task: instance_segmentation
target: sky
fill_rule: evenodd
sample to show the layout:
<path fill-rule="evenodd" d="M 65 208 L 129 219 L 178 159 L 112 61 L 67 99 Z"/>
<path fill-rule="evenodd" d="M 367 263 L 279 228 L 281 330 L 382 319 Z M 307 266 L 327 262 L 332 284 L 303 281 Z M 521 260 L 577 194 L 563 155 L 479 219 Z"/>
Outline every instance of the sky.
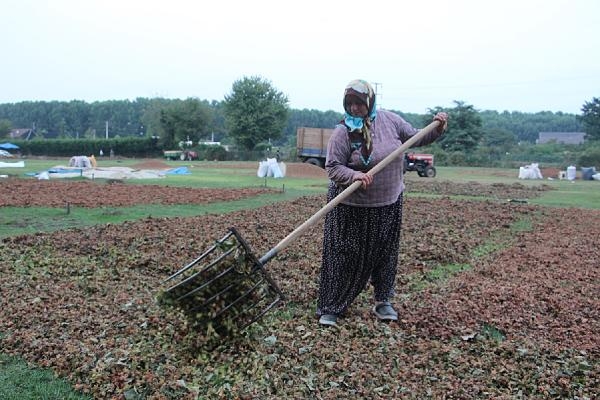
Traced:
<path fill-rule="evenodd" d="M 222 101 L 239 79 L 260 77 L 286 96 L 291 108 L 341 111 L 344 86 L 353 79 L 365 79 L 376 87 L 379 107 L 410 113 L 424 113 L 434 107 L 455 108 L 457 100 L 478 110 L 534 112 L 547 111 L 580 114 L 583 104 L 600 96 L 600 0 L 456 0 L 452 1 L 308 0 L 293 2 L 281 0 L 162 0 L 0 0 L 2 19 L 0 26 L 0 103 L 83 100 L 87 102 L 157 97 Z"/>

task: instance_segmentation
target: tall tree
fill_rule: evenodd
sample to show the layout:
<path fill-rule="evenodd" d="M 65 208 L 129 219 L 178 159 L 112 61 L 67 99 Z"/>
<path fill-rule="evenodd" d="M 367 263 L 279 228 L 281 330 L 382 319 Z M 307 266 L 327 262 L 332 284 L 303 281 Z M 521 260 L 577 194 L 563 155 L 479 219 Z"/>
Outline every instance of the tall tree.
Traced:
<path fill-rule="evenodd" d="M 494 128 L 486 130 L 482 139 L 482 145 L 488 147 L 492 148 L 500 152 L 506 152 L 510 151 L 513 147 L 517 145 L 517 139 L 515 134 L 507 130 L 498 128 Z"/>
<path fill-rule="evenodd" d="M 485 159 L 489 161 L 501 160 L 506 155 L 517 145 L 517 138 L 513 133 L 507 130 L 498 128 L 493 128 L 484 130 L 484 134 L 478 149 L 479 153 L 486 155 Z"/>
<path fill-rule="evenodd" d="M 233 83 L 231 93 L 225 96 L 223 104 L 226 124 L 229 136 L 241 147 L 246 150 L 253 150 L 257 144 L 265 141 L 278 139 L 282 134 L 286 125 L 289 111 L 287 97 L 275 89 L 270 82 L 259 77 L 246 77 Z"/>
<path fill-rule="evenodd" d="M 160 122 L 165 136 L 159 139 L 159 143 L 165 147 L 175 147 L 178 142 L 187 141 L 197 142 L 201 138 L 205 137 L 212 123 L 209 108 L 206 104 L 197 99 L 189 98 L 182 101 L 176 101 L 167 108 L 160 111 Z"/>
<path fill-rule="evenodd" d="M 583 123 L 583 127 L 586 133 L 585 138 L 592 141 L 600 141 L 600 98 L 593 98 L 593 100 L 585 103 L 582 107 L 582 115 L 577 118 Z"/>
<path fill-rule="evenodd" d="M 12 125 L 10 120 L 6 119 L 0 119 L 0 138 L 7 137 L 10 132 L 12 128 Z"/>
<path fill-rule="evenodd" d="M 463 102 L 459 101 L 454 101 L 457 107 L 449 109 L 443 109 L 439 107 L 430 110 L 425 122 L 430 123 L 432 118 L 437 112 L 444 111 L 449 114 L 448 128 L 447 131 L 438 141 L 441 147 L 445 150 L 451 152 L 462 151 L 466 153 L 473 151 L 478 146 L 483 134 L 482 127 L 482 121 L 477 110 L 471 105 L 467 105 Z"/>

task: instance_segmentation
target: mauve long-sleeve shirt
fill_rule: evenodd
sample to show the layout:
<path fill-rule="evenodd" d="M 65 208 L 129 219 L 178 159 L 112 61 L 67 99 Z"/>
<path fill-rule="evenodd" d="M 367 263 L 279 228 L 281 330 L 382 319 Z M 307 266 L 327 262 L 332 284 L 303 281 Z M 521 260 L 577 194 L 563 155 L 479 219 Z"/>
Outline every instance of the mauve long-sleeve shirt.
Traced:
<path fill-rule="evenodd" d="M 401 154 L 373 177 L 373 183 L 365 189 L 359 187 L 341 203 L 353 206 L 370 207 L 377 207 L 394 204 L 405 187 L 403 180 L 403 158 Z M 359 150 L 352 148 L 347 129 L 345 125 L 341 124 L 336 126 L 328 143 L 325 167 L 329 178 L 339 186 L 344 188 L 350 185 L 361 169 L 365 173 Z M 384 110 L 378 110 L 377 115 L 371 126 L 371 133 L 373 146 L 372 157 L 369 168 L 373 167 L 396 149 L 404 142 L 417 133 L 419 129 L 415 128 L 398 115 L 392 112 Z M 435 141 L 442 134 L 434 130 L 415 143 L 413 147 L 426 145 Z"/>

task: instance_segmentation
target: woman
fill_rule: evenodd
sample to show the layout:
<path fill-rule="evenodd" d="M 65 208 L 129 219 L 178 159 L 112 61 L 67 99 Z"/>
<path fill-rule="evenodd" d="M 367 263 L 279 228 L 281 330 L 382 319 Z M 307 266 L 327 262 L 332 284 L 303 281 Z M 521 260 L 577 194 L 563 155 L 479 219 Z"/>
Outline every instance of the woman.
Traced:
<path fill-rule="evenodd" d="M 390 301 L 394 295 L 402 217 L 403 169 L 403 157 L 398 157 L 373 177 L 366 172 L 419 131 L 396 114 L 385 110 L 377 110 L 375 94 L 371 85 L 364 80 L 354 80 L 345 87 L 343 102 L 345 113 L 344 119 L 336 126 L 328 144 L 325 168 L 330 179 L 328 202 L 356 180 L 361 181 L 363 185 L 327 214 L 325 220 L 322 261 L 317 312 L 321 325 L 336 325 L 339 316 L 343 314 L 369 282 L 373 285 L 374 293 L 373 311 L 376 317 L 385 321 L 396 321 L 398 316 Z M 436 140 L 447 128 L 447 113 L 438 113 L 433 119 L 441 122 L 440 127 L 421 139 L 414 146 L 427 145 Z"/>

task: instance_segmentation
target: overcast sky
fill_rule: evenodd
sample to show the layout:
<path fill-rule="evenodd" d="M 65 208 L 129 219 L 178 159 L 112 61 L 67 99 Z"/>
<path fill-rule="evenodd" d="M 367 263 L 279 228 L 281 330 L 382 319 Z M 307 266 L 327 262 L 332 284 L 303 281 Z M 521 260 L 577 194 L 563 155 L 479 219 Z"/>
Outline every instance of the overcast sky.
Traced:
<path fill-rule="evenodd" d="M 535 112 L 548 111 L 580 114 L 582 105 L 600 95 L 600 0 L 464 0 L 392 1 L 319 0 L 287 1 L 239 0 L 100 0 L 2 0 L 0 102 L 83 100 L 87 102 L 156 97 L 223 101 L 237 79 L 260 76 L 288 97 L 290 108 L 343 111 L 341 98 L 345 84 L 356 77 L 375 83 L 381 107 L 406 112 L 425 113 L 429 107 L 454 107 L 459 100 L 480 110 Z"/>

